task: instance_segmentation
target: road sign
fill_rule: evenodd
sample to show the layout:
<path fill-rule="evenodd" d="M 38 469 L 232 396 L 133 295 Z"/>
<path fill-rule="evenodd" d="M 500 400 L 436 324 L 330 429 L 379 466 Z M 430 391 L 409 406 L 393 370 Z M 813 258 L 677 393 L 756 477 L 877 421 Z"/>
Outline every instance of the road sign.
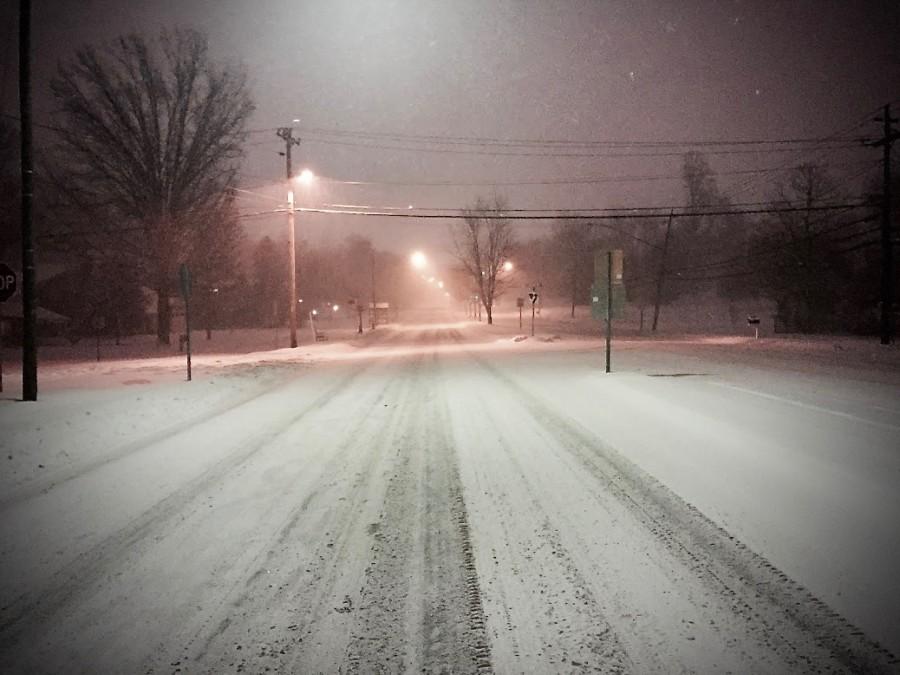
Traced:
<path fill-rule="evenodd" d="M 17 277 L 15 272 L 5 263 L 0 263 L 0 302 L 4 302 L 14 295 L 17 289 Z"/>
<path fill-rule="evenodd" d="M 598 320 L 602 320 L 606 318 L 607 306 L 607 282 L 593 284 L 591 290 L 591 310 L 592 318 Z M 621 284 L 614 283 L 612 287 L 612 318 L 619 318 L 623 317 L 626 301 L 625 287 Z"/>
<path fill-rule="evenodd" d="M 594 253 L 594 283 L 606 286 L 608 278 L 608 251 L 604 250 L 596 250 Z M 624 284 L 623 276 L 624 266 L 624 257 L 622 249 L 616 249 L 611 251 L 612 255 L 612 282 L 613 286 Z"/>
<path fill-rule="evenodd" d="M 528 296 L 530 300 L 533 305 L 538 301 L 539 295 L 534 288 L 528 294 Z"/>
<path fill-rule="evenodd" d="M 522 308 L 524 305 L 524 298 L 520 297 L 518 297 L 516 301 L 517 305 L 517 307 Z"/>

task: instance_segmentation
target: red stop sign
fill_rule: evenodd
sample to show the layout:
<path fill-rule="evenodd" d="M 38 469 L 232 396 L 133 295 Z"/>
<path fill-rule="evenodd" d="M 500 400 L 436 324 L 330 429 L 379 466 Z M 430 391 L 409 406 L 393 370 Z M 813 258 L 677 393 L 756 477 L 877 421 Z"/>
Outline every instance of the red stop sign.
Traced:
<path fill-rule="evenodd" d="M 8 300 L 11 296 L 15 294 L 17 287 L 17 275 L 6 263 L 0 263 L 0 303 Z"/>

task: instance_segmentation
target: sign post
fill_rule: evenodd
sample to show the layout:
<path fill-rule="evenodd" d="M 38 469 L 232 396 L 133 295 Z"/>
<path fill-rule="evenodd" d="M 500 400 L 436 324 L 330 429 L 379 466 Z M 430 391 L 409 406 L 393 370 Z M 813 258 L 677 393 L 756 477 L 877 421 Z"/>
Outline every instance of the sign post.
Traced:
<path fill-rule="evenodd" d="M 625 290 L 623 278 L 624 264 L 623 250 L 611 250 L 607 251 L 596 251 L 594 258 L 594 283 L 592 287 L 592 315 L 595 320 L 605 320 L 605 368 L 607 373 L 611 372 L 611 329 L 612 319 L 621 317 L 624 311 L 625 303 Z"/>
<path fill-rule="evenodd" d="M 17 287 L 17 277 L 14 271 L 5 263 L 0 263 L 0 310 L 2 310 L 2 303 L 7 300 L 15 294 Z M 0 311 L 0 393 L 3 391 L 3 366 L 2 353 L 5 324 L 3 320 L 2 311 Z"/>
<path fill-rule="evenodd" d="M 185 304 L 186 344 L 187 366 L 187 381 L 191 381 L 192 377 L 191 366 L 191 327 L 190 298 L 192 290 L 192 283 L 191 274 L 187 264 L 182 263 L 179 270 L 180 288 Z"/>
<path fill-rule="evenodd" d="M 755 331 L 755 339 L 758 339 L 759 335 L 759 331 L 760 317 L 753 315 L 748 315 L 747 320 L 748 326 L 753 326 Z"/>
<path fill-rule="evenodd" d="M 535 306 L 538 300 L 539 296 L 536 290 L 536 287 L 533 286 L 532 290 L 530 291 L 528 295 L 532 305 L 531 330 L 531 336 L 535 336 Z"/>

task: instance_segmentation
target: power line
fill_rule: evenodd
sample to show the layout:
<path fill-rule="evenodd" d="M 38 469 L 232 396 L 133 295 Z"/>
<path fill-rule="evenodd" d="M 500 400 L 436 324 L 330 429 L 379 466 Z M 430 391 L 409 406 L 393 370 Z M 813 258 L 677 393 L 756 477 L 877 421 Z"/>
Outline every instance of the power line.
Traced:
<path fill-rule="evenodd" d="M 614 213 L 624 218 L 630 217 L 633 213 L 678 210 L 686 208 L 694 209 L 697 215 L 722 215 L 721 209 L 732 209 L 736 207 L 764 207 L 772 204 L 771 200 L 737 203 L 697 204 L 686 207 L 682 205 L 671 205 L 636 207 L 540 208 L 542 209 L 513 208 L 503 209 L 501 213 L 552 213 L 563 219 L 568 218 L 569 214 Z M 358 210 L 372 210 L 396 212 L 410 211 L 421 212 L 433 211 L 460 212 L 459 207 L 391 206 L 380 206 L 349 204 L 322 204 L 323 208 Z M 869 206 L 864 197 L 848 198 L 861 200 L 859 204 L 839 203 L 823 203 L 818 206 L 833 206 L 839 208 L 852 208 Z M 801 211 L 806 211 L 805 201 L 781 202 L 776 208 L 785 209 L 793 207 Z M 718 208 L 719 212 L 711 211 Z"/>
<path fill-rule="evenodd" d="M 790 241 L 777 244 L 761 249 L 757 249 L 744 254 L 735 255 L 725 259 L 699 265 L 694 265 L 671 269 L 667 269 L 667 274 L 682 271 L 696 271 L 726 266 L 745 261 L 749 258 L 762 256 L 788 248 L 802 242 L 809 241 L 843 229 L 864 223 L 873 221 L 876 217 L 871 215 L 850 222 L 840 223 L 831 228 L 824 229 Z M 820 220 L 811 224 L 824 222 Z M 842 241 L 838 239 L 832 241 Z"/>
<path fill-rule="evenodd" d="M 829 141 L 846 135 L 855 130 L 867 125 L 872 115 L 876 114 L 880 108 L 868 113 L 857 121 L 826 136 L 825 139 Z M 732 192 L 733 196 L 743 194 L 755 185 L 757 182 L 750 178 L 737 188 L 737 192 Z M 821 152 L 827 148 L 818 147 L 814 147 L 804 152 L 818 154 L 817 160 L 821 161 Z M 782 170 L 788 170 L 796 166 L 798 162 L 794 161 L 795 162 L 782 164 Z M 759 188 L 759 189 L 772 184 L 771 177 L 768 182 Z M 813 157 L 806 157 L 808 163 Z"/>
<path fill-rule="evenodd" d="M 841 223 L 834 227 L 818 231 L 802 237 L 761 249 L 757 249 L 721 260 L 699 265 L 690 265 L 666 270 L 667 278 L 674 278 L 684 281 L 700 281 L 724 279 L 749 275 L 757 271 L 728 273 L 714 276 L 705 275 L 701 277 L 683 277 L 681 272 L 698 272 L 740 263 L 747 263 L 754 259 L 761 259 L 839 230 L 875 220 L 875 216 L 871 215 L 864 218 L 849 222 Z M 833 244 L 870 234 L 881 228 L 872 228 L 843 237 L 828 240 Z M 625 280 L 631 284 L 641 284 L 656 281 L 656 277 L 635 278 Z M 843 250 L 835 250 L 840 254 Z M 855 250 L 856 247 L 846 250 Z"/>
<path fill-rule="evenodd" d="M 858 140 L 854 138 L 840 139 L 808 138 L 721 140 L 713 139 L 691 140 L 588 140 L 490 137 L 410 134 L 393 132 L 369 132 L 365 131 L 329 129 L 322 127 L 301 128 L 301 133 L 322 136 L 368 140 L 387 140 L 399 142 L 423 143 L 447 145 L 518 147 L 581 147 L 585 148 L 600 147 L 614 148 L 631 147 L 665 147 L 672 148 L 742 146 L 759 145 L 818 144 L 825 140 L 850 142 Z"/>
<path fill-rule="evenodd" d="M 510 186 L 565 185 L 616 183 L 654 181 L 679 181 L 684 179 L 683 173 L 673 174 L 625 175 L 615 176 L 578 176 L 554 179 L 512 180 L 493 180 L 487 179 L 476 181 L 372 181 L 348 180 L 321 178 L 322 182 L 332 184 L 354 186 L 413 186 L 436 187 L 477 187 Z M 715 176 L 752 175 L 763 173 L 790 171 L 793 167 L 779 166 L 716 172 Z M 871 160 L 838 163 L 831 166 L 848 166 L 871 165 Z"/>
<path fill-rule="evenodd" d="M 754 215 L 758 214 L 821 211 L 859 208 L 870 206 L 865 204 L 833 204 L 805 207 L 778 207 L 754 209 L 697 211 L 674 213 L 673 217 L 677 218 L 703 216 Z M 472 217 L 462 213 L 448 213 L 444 214 L 391 211 L 346 210 L 323 208 L 297 207 L 296 211 L 307 213 L 338 214 L 367 217 L 371 216 L 416 219 L 463 219 Z M 556 212 L 540 209 L 526 210 L 530 215 L 521 214 L 508 215 L 504 212 L 487 212 L 479 214 L 475 217 L 486 220 L 504 219 L 509 220 L 559 220 Z M 581 212 L 566 216 L 567 219 L 575 220 L 636 219 L 666 217 L 670 214 L 663 212 L 656 213 L 612 214 L 604 213 L 586 214 Z M 287 210 L 280 209 L 270 212 L 276 214 Z"/>
<path fill-rule="evenodd" d="M 359 148 L 393 151 L 488 156 L 504 156 L 554 158 L 609 158 L 613 159 L 651 157 L 682 157 L 686 151 L 634 152 L 559 152 L 497 151 L 478 149 L 460 149 L 441 147 L 420 147 L 353 142 L 312 137 L 305 135 L 304 142 Z M 782 148 L 773 147 L 761 149 L 733 149 L 704 151 L 706 155 L 738 155 L 772 153 L 787 153 L 800 151 L 804 148 Z M 851 148 L 856 146 L 845 142 L 833 145 L 833 149 Z"/>

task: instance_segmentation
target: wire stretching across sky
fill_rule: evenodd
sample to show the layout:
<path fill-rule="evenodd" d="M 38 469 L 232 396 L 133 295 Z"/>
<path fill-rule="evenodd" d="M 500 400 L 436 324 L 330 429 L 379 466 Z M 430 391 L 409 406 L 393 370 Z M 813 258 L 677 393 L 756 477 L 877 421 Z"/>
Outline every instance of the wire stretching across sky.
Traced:
<path fill-rule="evenodd" d="M 631 152 L 607 151 L 586 151 L 582 152 L 564 151 L 557 151 L 551 148 L 535 151 L 496 150 L 483 148 L 460 149 L 456 148 L 401 145 L 389 145 L 311 137 L 307 135 L 302 138 L 303 142 L 387 151 L 488 156 L 505 156 L 551 158 L 609 158 L 614 159 L 652 157 L 682 157 L 687 150 L 668 150 Z M 704 155 L 755 155 L 771 153 L 789 153 L 796 152 L 803 148 L 779 147 L 750 149 L 744 148 L 704 149 Z M 858 144 L 841 141 L 828 145 L 834 149 L 855 148 Z"/>
<path fill-rule="evenodd" d="M 799 212 L 811 212 L 852 209 L 857 208 L 871 208 L 870 204 L 852 203 L 793 207 L 776 207 L 752 209 L 729 209 L 671 212 L 656 208 L 653 212 L 627 213 L 574 213 L 564 217 L 568 220 L 590 220 L 663 218 L 671 216 L 677 218 L 704 216 L 731 216 Z M 439 213 L 422 213 L 408 210 L 392 211 L 346 210 L 330 208 L 296 207 L 294 212 L 371 217 L 404 218 L 409 219 L 464 219 L 472 217 L 461 212 Z M 559 220 L 558 212 L 538 209 L 510 214 L 503 212 L 491 211 L 480 214 L 476 217 L 486 220 Z M 267 212 L 259 212 L 253 215 L 287 213 L 288 209 L 275 209 Z M 249 217 L 242 214 L 237 217 Z"/>
<path fill-rule="evenodd" d="M 815 145 L 804 151 L 805 155 L 792 161 L 788 161 L 781 165 L 780 170 L 790 170 L 802 162 L 809 163 L 822 163 L 823 155 L 834 152 L 832 148 Z M 841 137 L 845 137 L 852 132 L 862 129 L 873 122 L 873 117 L 882 109 L 880 107 L 867 113 L 856 121 L 835 131 L 824 138 L 828 142 Z M 761 185 L 751 177 L 736 187 L 731 196 L 736 197 L 754 188 L 761 190 L 768 186 L 774 185 L 772 176 Z M 862 147 L 862 138 L 857 143 L 857 147 Z"/>
<path fill-rule="evenodd" d="M 838 138 L 833 135 L 826 137 L 726 140 L 718 139 L 686 140 L 591 140 L 520 138 L 500 138 L 468 136 L 434 135 L 422 135 L 391 132 L 377 132 L 306 127 L 302 127 L 298 130 L 301 137 L 310 135 L 364 140 L 387 141 L 442 145 L 518 147 L 575 147 L 598 148 L 646 147 L 667 148 L 745 146 L 764 146 L 818 144 L 825 142 L 856 142 L 857 138 Z M 277 133 L 277 128 L 249 130 L 250 134 L 265 133 Z"/>
<path fill-rule="evenodd" d="M 335 185 L 358 186 L 396 186 L 453 187 L 532 186 L 597 184 L 654 181 L 684 181 L 684 174 L 670 174 L 581 176 L 558 178 L 545 178 L 518 180 L 493 180 L 489 179 L 460 181 L 448 180 L 443 181 L 359 180 L 345 180 L 333 178 L 320 178 L 321 182 Z M 792 170 L 792 166 L 778 166 L 716 172 L 716 176 L 754 175 L 775 172 L 779 173 Z M 870 160 L 839 163 L 833 166 L 844 167 L 870 165 Z"/>

